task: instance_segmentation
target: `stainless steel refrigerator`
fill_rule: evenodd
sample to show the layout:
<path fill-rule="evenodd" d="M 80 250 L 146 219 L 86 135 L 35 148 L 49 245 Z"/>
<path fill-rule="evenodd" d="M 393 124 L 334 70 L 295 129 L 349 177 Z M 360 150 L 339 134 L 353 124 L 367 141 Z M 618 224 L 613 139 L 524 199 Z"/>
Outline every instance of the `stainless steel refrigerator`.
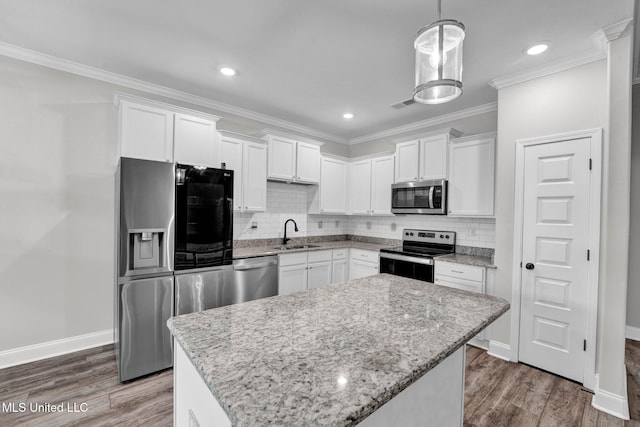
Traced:
<path fill-rule="evenodd" d="M 175 313 L 175 270 L 179 270 L 179 277 L 207 272 L 211 276 L 232 274 L 232 221 L 233 171 L 128 158 L 121 158 L 116 177 L 118 215 L 117 232 L 117 267 L 115 332 L 116 354 L 120 381 L 126 381 L 172 366 L 172 338 L 165 322 Z"/>

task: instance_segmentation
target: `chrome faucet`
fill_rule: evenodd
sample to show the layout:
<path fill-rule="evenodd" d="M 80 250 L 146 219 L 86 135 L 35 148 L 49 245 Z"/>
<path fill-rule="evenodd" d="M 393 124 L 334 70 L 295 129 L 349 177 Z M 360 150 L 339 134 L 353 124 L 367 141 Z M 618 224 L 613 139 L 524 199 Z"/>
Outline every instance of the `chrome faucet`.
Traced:
<path fill-rule="evenodd" d="M 283 245 L 286 245 L 288 240 L 290 240 L 291 239 L 287 238 L 287 225 L 289 221 L 293 222 L 294 226 L 294 231 L 297 232 L 299 231 L 296 223 L 293 219 L 289 218 L 291 219 L 287 219 L 284 224 L 284 230 Z"/>

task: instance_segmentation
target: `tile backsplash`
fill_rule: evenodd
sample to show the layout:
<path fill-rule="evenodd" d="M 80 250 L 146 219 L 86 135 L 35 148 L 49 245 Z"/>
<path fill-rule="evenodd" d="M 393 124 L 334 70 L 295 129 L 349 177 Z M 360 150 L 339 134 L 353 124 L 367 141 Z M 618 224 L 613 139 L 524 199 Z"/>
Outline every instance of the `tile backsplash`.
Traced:
<path fill-rule="evenodd" d="M 288 224 L 287 237 L 305 237 L 348 234 L 389 239 L 401 239 L 403 228 L 414 228 L 456 231 L 458 245 L 487 248 L 495 248 L 495 219 L 475 218 L 454 218 L 445 216 L 425 215 L 365 216 L 327 215 L 307 214 L 307 185 L 281 183 L 269 181 L 267 185 L 267 212 L 247 213 L 234 212 L 234 240 L 276 238 L 283 237 L 283 226 L 287 218 L 295 219 L 300 232 L 294 232 L 293 224 Z M 258 228 L 251 228 L 254 222 Z"/>

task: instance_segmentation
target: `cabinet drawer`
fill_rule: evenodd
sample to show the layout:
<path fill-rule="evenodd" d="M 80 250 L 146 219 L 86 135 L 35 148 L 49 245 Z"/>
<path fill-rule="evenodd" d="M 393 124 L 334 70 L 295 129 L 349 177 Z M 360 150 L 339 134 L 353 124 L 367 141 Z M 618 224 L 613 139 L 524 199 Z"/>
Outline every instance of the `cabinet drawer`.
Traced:
<path fill-rule="evenodd" d="M 277 257 L 279 257 L 279 266 L 285 266 L 301 264 L 307 264 L 307 252 L 298 252 L 300 253 L 285 254 L 281 254 Z"/>
<path fill-rule="evenodd" d="M 350 253 L 351 259 L 360 260 L 374 263 L 378 263 L 379 252 L 352 248 Z"/>
<path fill-rule="evenodd" d="M 348 248 L 343 248 L 345 249 L 337 249 L 333 250 L 333 260 L 346 259 L 348 255 Z"/>
<path fill-rule="evenodd" d="M 461 264 L 438 261 L 436 258 L 435 267 L 435 275 L 438 276 L 451 276 L 449 277 L 479 282 L 483 282 L 484 278 L 484 269 L 485 268 Z"/>
<path fill-rule="evenodd" d="M 435 284 L 449 287 L 477 293 L 484 293 L 483 284 L 475 281 L 471 281 L 467 280 L 454 278 L 446 276 L 440 276 L 436 274 L 435 279 Z"/>
<path fill-rule="evenodd" d="M 308 258 L 307 258 L 309 263 L 315 262 L 330 261 L 332 260 L 332 251 L 330 250 L 322 250 L 320 251 L 309 251 L 308 254 Z"/>

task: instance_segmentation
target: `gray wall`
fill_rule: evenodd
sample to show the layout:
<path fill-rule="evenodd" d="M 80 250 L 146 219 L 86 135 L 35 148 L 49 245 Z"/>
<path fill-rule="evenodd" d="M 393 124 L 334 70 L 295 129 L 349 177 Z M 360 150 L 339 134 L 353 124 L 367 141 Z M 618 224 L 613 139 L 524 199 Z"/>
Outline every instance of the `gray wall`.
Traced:
<path fill-rule="evenodd" d="M 640 328 L 640 84 L 633 85 L 632 134 L 631 169 L 631 204 L 630 213 L 631 217 L 629 249 L 628 284 L 627 297 L 627 325 L 636 328 Z"/>

